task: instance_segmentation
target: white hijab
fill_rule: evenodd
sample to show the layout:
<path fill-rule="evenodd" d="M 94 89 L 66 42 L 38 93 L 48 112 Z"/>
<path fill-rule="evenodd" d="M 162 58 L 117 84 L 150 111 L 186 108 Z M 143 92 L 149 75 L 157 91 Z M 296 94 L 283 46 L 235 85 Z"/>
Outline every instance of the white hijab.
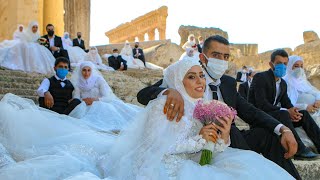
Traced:
<path fill-rule="evenodd" d="M 99 77 L 97 73 L 97 71 L 93 63 L 89 61 L 84 61 L 86 62 L 82 62 L 79 67 L 78 77 L 79 77 L 77 82 L 76 82 L 79 89 L 83 91 L 90 91 L 94 86 Z M 84 67 L 89 67 L 91 70 L 91 74 L 89 78 L 88 79 L 84 79 L 82 75 L 82 71 Z"/>
<path fill-rule="evenodd" d="M 69 32 L 68 34 L 68 32 L 65 32 L 62 38 L 63 46 L 63 47 L 67 48 L 67 46 L 72 46 L 73 43 L 72 42 L 70 38 Z M 65 35 L 68 35 L 69 36 L 66 40 Z"/>
<path fill-rule="evenodd" d="M 287 66 L 286 75 L 284 78 L 288 86 L 287 92 L 292 104 L 295 105 L 298 99 L 299 93 L 300 92 L 305 92 L 303 93 L 310 92 L 313 88 L 313 87 L 309 82 L 306 76 L 304 71 L 303 74 L 301 77 L 297 78 L 293 75 L 293 69 L 292 69 L 294 65 L 297 61 L 303 61 L 302 57 L 294 55 L 289 57 L 289 61 Z"/>
<path fill-rule="evenodd" d="M 132 56 L 132 49 L 129 43 L 129 42 L 126 41 L 126 42 L 120 53 L 120 55 Z"/>
<path fill-rule="evenodd" d="M 102 60 L 99 54 L 98 55 L 98 51 L 96 47 L 92 46 L 87 54 L 85 60 L 87 61 L 91 61 L 92 63 L 101 65 L 102 64 Z"/>
<path fill-rule="evenodd" d="M 16 31 L 15 31 L 13 35 L 13 39 L 16 40 L 21 39 L 19 40 L 23 39 L 24 35 L 24 26 L 21 24 L 19 24 Z M 23 30 L 21 33 L 19 29 L 21 26 L 23 29 Z"/>
<path fill-rule="evenodd" d="M 37 42 L 37 41 L 40 37 L 39 29 L 39 25 L 37 21 L 31 21 L 28 26 L 28 27 L 25 32 L 25 40 L 28 42 Z M 37 27 L 38 25 L 38 29 L 36 33 L 33 33 L 32 31 L 32 27 L 36 25 Z"/>

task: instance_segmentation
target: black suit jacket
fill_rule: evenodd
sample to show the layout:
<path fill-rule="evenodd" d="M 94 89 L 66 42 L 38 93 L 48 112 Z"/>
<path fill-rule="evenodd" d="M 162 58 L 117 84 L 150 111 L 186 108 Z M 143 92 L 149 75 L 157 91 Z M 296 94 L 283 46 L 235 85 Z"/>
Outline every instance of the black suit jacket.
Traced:
<path fill-rule="evenodd" d="M 197 44 L 197 48 L 199 53 L 202 53 L 202 49 L 200 45 L 201 44 Z"/>
<path fill-rule="evenodd" d="M 60 49 L 59 53 L 58 51 L 55 51 L 53 54 L 54 58 L 55 57 L 63 56 L 69 59 L 69 57 L 66 57 L 65 53 L 66 51 L 64 49 L 61 37 L 60 37 L 56 35 L 55 34 L 54 41 L 54 46 L 59 47 Z M 46 38 L 49 44 L 49 46 L 47 48 L 51 51 L 49 52 L 53 52 L 50 50 L 50 45 L 48 35 L 44 35 L 43 38 Z"/>
<path fill-rule="evenodd" d="M 143 51 L 141 48 L 138 48 L 138 53 L 140 53 L 140 56 L 138 56 L 138 59 L 139 59 L 145 62 L 145 59 Z M 133 57 L 136 58 L 137 58 L 135 55 L 137 54 L 136 48 L 135 47 L 132 51 L 133 53 Z"/>
<path fill-rule="evenodd" d="M 120 68 L 121 64 L 121 62 L 122 62 L 124 66 L 124 70 L 127 70 L 127 61 L 123 59 L 122 58 L 120 55 L 116 58 L 115 56 L 111 56 L 108 58 L 108 62 L 109 66 L 115 69 L 116 70 L 118 70 Z"/>
<path fill-rule="evenodd" d="M 293 106 L 287 94 L 287 85 L 285 81 L 286 80 L 281 79 L 280 88 L 280 93 L 275 103 L 274 103 L 276 95 L 276 83 L 274 74 L 272 70 L 270 68 L 270 70 L 259 73 L 257 73 L 253 79 L 249 92 L 249 102 L 253 104 L 258 108 L 266 112 L 270 112 L 278 110 L 280 110 L 280 107 L 276 106 L 279 102 L 281 103 L 281 107 L 289 109 L 289 108 L 294 107 Z"/>
<path fill-rule="evenodd" d="M 276 126 L 281 123 L 275 119 L 261 110 L 256 108 L 245 99 L 237 92 L 236 85 L 236 80 L 229 76 L 223 75 L 221 78 L 221 83 L 219 87 L 224 101 L 228 106 L 232 107 L 237 111 L 237 115 L 252 127 L 259 127 L 268 129 L 269 131 L 273 133 Z M 155 84 L 149 87 L 143 89 L 139 92 L 137 96 L 138 102 L 146 106 L 150 100 L 157 98 L 158 94 L 166 88 L 159 87 L 162 83 L 162 79 Z"/>
<path fill-rule="evenodd" d="M 238 72 L 237 75 L 236 79 L 238 83 L 239 82 L 244 82 L 242 81 L 241 80 L 242 72 Z M 246 74 L 247 76 L 248 78 L 248 73 Z"/>
<path fill-rule="evenodd" d="M 241 96 L 247 100 L 248 100 L 249 89 L 249 85 L 248 81 L 245 82 L 240 84 L 239 87 L 238 91 Z"/>
<path fill-rule="evenodd" d="M 79 44 L 78 38 L 74 38 L 76 39 L 73 39 L 73 46 L 77 46 L 84 50 L 85 50 L 85 47 L 84 40 L 81 39 L 81 43 Z"/>

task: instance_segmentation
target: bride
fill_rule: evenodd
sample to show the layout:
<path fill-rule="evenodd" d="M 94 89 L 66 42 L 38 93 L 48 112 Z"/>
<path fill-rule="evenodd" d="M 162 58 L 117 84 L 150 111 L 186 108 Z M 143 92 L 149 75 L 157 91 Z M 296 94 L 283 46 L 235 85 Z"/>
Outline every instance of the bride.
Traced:
<path fill-rule="evenodd" d="M 307 110 L 315 121 L 319 127 L 320 125 L 320 92 L 318 89 L 311 85 L 307 78 L 303 68 L 303 59 L 299 56 L 294 55 L 289 57 L 289 62 L 288 62 L 286 75 L 284 78 L 287 84 L 288 95 L 290 99 L 292 104 L 300 110 Z M 314 146 L 313 143 L 302 128 L 296 128 L 297 131 L 302 140 L 307 146 L 312 147 Z"/>
<path fill-rule="evenodd" d="M 114 69 L 113 68 L 106 65 L 102 63 L 102 60 L 98 52 L 98 49 L 96 47 L 92 46 L 89 51 L 85 56 L 84 60 L 87 61 L 88 61 L 92 62 L 97 69 L 104 71 L 114 71 Z"/>
<path fill-rule="evenodd" d="M 50 51 L 46 48 L 38 43 L 36 42 L 40 37 L 38 28 L 39 26 L 37 22 L 31 21 L 29 25 L 23 36 L 21 36 L 20 40 L 12 40 L 17 42 L 10 45 L 11 46 L 0 47 L 0 66 L 8 69 L 25 71 L 26 72 L 35 72 L 45 74 L 54 74 L 54 68 L 53 70 L 55 59 Z"/>
<path fill-rule="evenodd" d="M 227 147 L 230 143 L 229 133 L 232 119 L 225 116 L 224 127 L 213 124 L 204 126 L 199 121 L 192 118 L 195 104 L 203 96 L 205 87 L 205 78 L 202 69 L 197 61 L 181 60 L 170 66 L 164 71 L 164 80 L 170 88 L 178 90 L 183 95 L 185 106 L 185 114 L 180 122 L 168 121 L 166 117 L 162 111 L 166 100 L 165 96 L 154 100 L 149 103 L 144 112 L 140 113 L 136 120 L 122 132 L 112 148 L 109 156 L 102 162 L 102 166 L 105 171 L 105 175 L 118 180 L 141 179 L 155 180 L 170 179 L 192 180 L 215 179 L 294 179 L 287 172 L 277 165 L 258 154 L 252 151 L 241 150 Z M 207 141 L 213 141 L 217 140 L 214 156 L 210 165 L 201 166 L 198 164 L 201 152 Z M 217 129 L 221 132 L 219 135 Z"/>
<path fill-rule="evenodd" d="M 79 68 L 76 69 L 72 76 L 71 80 L 75 88 L 73 95 L 73 98 L 81 99 L 83 102 L 74 109 L 69 115 L 73 117 L 81 119 L 85 123 L 89 126 L 97 130 L 102 131 L 117 131 L 122 129 L 142 108 L 138 107 L 138 106 L 126 103 L 118 99 L 102 76 L 95 67 L 93 63 L 87 61 L 80 64 Z"/>
<path fill-rule="evenodd" d="M 73 46 L 72 39 L 71 41 L 70 36 L 68 32 L 65 32 L 63 37 L 62 40 L 63 46 L 68 52 L 68 53 L 70 60 L 71 66 L 77 66 L 77 64 L 83 61 L 84 61 L 85 55 L 86 57 L 86 52 L 84 50 L 77 46 Z"/>
<path fill-rule="evenodd" d="M 93 130 L 77 119 L 38 107 L 32 100 L 25 99 L 11 94 L 6 94 L 0 102 L 0 145 L 2 144 L 3 148 L 0 147 L 0 179 L 12 180 L 17 179 L 63 179 L 83 171 L 91 173 L 98 177 L 102 177 L 102 172 L 96 167 L 101 155 L 106 154 L 114 140 L 114 135 L 98 132 Z M 6 161 L 3 164 L 2 160 Z"/>

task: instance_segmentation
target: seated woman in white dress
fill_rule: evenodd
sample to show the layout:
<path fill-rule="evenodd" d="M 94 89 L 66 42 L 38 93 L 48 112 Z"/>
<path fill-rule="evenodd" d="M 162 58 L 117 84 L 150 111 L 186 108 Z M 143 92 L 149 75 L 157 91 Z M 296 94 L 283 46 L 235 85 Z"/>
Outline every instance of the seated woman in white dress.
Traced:
<path fill-rule="evenodd" d="M 288 62 L 286 75 L 284 78 L 287 84 L 287 92 L 292 104 L 300 110 L 307 110 L 318 125 L 320 127 L 320 91 L 316 88 L 310 84 L 310 83 L 307 79 L 305 72 L 303 68 L 303 58 L 299 56 L 294 55 L 289 57 L 289 62 Z M 313 146 L 312 141 L 308 137 L 305 132 L 302 128 L 297 128 L 297 131 L 303 142 L 308 146 Z"/>
<path fill-rule="evenodd" d="M 106 65 L 102 63 L 102 60 L 99 54 L 98 55 L 98 51 L 96 47 L 92 46 L 93 47 L 90 47 L 89 51 L 85 56 L 84 60 L 87 61 L 89 61 L 93 63 L 97 69 L 104 71 L 114 71 L 114 69 L 113 68 Z"/>
<path fill-rule="evenodd" d="M 128 41 L 126 41 L 126 42 L 120 53 L 120 54 L 123 59 L 127 61 L 127 68 L 132 69 L 144 69 L 145 67 L 143 63 L 140 59 L 134 58 L 133 55 L 132 49 Z M 157 69 L 162 70 L 163 68 L 154 64 L 147 62 L 146 63 L 146 67 L 149 69 Z"/>
<path fill-rule="evenodd" d="M 192 48 L 186 48 L 186 52 L 182 54 L 180 58 L 178 59 L 181 60 L 186 59 L 199 61 L 200 60 L 199 57 L 199 52 L 195 50 Z"/>
<path fill-rule="evenodd" d="M 77 46 L 73 46 L 73 43 L 68 32 L 65 32 L 63 37 L 62 40 L 63 46 L 68 52 L 68 53 L 70 60 L 71 66 L 77 66 L 80 62 L 84 61 L 85 55 L 86 57 L 86 52 L 84 50 Z"/>
<path fill-rule="evenodd" d="M 24 26 L 21 24 L 19 24 L 17 29 L 14 33 L 13 35 L 13 39 L 16 40 L 21 39 L 19 40 L 23 39 L 24 33 Z"/>
<path fill-rule="evenodd" d="M 32 100 L 26 99 L 10 94 L 6 94 L 0 102 L 0 141 L 4 148 L 0 148 L 0 179 L 12 180 L 19 179 L 63 179 L 78 173 L 85 171 L 89 172 L 99 177 L 103 176 L 97 167 L 100 157 L 108 152 L 115 138 L 114 135 L 98 132 L 93 130 L 77 119 L 38 107 Z"/>
<path fill-rule="evenodd" d="M 40 37 L 38 28 L 38 24 L 36 21 L 32 21 L 29 25 L 24 34 L 20 40 L 12 46 L 5 47 L 0 49 L 0 66 L 8 69 L 15 70 L 20 70 L 26 72 L 35 72 L 45 74 L 54 74 L 54 68 L 53 70 L 55 59 L 51 52 L 46 48 L 37 42 Z M 18 40 L 13 40 L 16 41 Z"/>
<path fill-rule="evenodd" d="M 118 99 L 102 76 L 90 61 L 81 63 L 79 68 L 76 69 L 72 76 L 71 80 L 75 88 L 73 95 L 74 99 L 75 98 L 81 99 L 83 102 L 74 109 L 69 115 L 80 119 L 84 122 L 89 126 L 100 131 L 110 131 L 114 130 L 117 131 L 122 129 L 126 125 L 130 122 L 130 120 L 143 108 L 131 104 L 125 103 L 119 99 Z"/>
<path fill-rule="evenodd" d="M 169 179 L 192 180 L 227 179 L 237 179 L 250 180 L 263 179 L 267 180 L 274 179 L 295 179 L 284 170 L 274 163 L 266 159 L 262 156 L 252 151 L 229 148 L 230 140 L 229 135 L 232 117 L 226 116 L 219 120 L 224 126 L 219 126 L 215 124 L 204 126 L 197 120 L 193 118 L 194 109 L 197 101 L 202 99 L 206 84 L 204 74 L 198 61 L 181 60 L 170 66 L 164 71 L 164 80 L 169 88 L 173 88 L 179 91 L 184 100 L 185 113 L 180 122 L 172 121 L 168 121 L 166 116 L 163 112 L 163 108 L 166 101 L 166 97 L 160 97 L 150 102 L 146 107 L 144 111 L 139 114 L 130 126 L 124 129 L 112 147 L 110 154 L 101 165 L 105 171 L 105 175 L 115 179 L 124 179 L 128 180 L 143 179 L 152 179 L 156 180 Z M 212 163 L 204 166 L 199 166 L 199 161 L 201 153 L 208 141 L 216 142 L 213 148 L 213 154 Z"/>
<path fill-rule="evenodd" d="M 24 38 L 24 26 L 21 24 L 19 24 L 16 31 L 13 34 L 13 40 L 4 40 L 4 41 L 0 43 L 0 49 L 4 48 L 8 48 L 11 47 L 20 42 L 20 40 L 23 40 Z"/>

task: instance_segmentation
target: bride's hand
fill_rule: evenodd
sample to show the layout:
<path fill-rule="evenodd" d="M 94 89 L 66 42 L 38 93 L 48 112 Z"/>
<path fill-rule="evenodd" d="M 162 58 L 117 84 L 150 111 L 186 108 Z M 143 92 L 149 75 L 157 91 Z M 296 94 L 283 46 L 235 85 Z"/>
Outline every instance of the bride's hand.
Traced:
<path fill-rule="evenodd" d="M 221 133 L 221 137 L 225 142 L 225 144 L 228 144 L 229 143 L 229 139 L 231 126 L 233 120 L 232 118 L 228 116 L 226 116 L 219 118 L 218 116 L 217 119 L 220 123 L 221 124 L 220 126 L 215 124 L 213 124 Z"/>
<path fill-rule="evenodd" d="M 218 132 L 217 134 L 218 129 L 212 124 L 208 125 L 207 125 L 203 127 L 202 128 L 199 133 L 199 134 L 203 136 L 201 137 L 207 141 L 211 141 L 215 143 L 217 141 L 218 137 Z"/>

